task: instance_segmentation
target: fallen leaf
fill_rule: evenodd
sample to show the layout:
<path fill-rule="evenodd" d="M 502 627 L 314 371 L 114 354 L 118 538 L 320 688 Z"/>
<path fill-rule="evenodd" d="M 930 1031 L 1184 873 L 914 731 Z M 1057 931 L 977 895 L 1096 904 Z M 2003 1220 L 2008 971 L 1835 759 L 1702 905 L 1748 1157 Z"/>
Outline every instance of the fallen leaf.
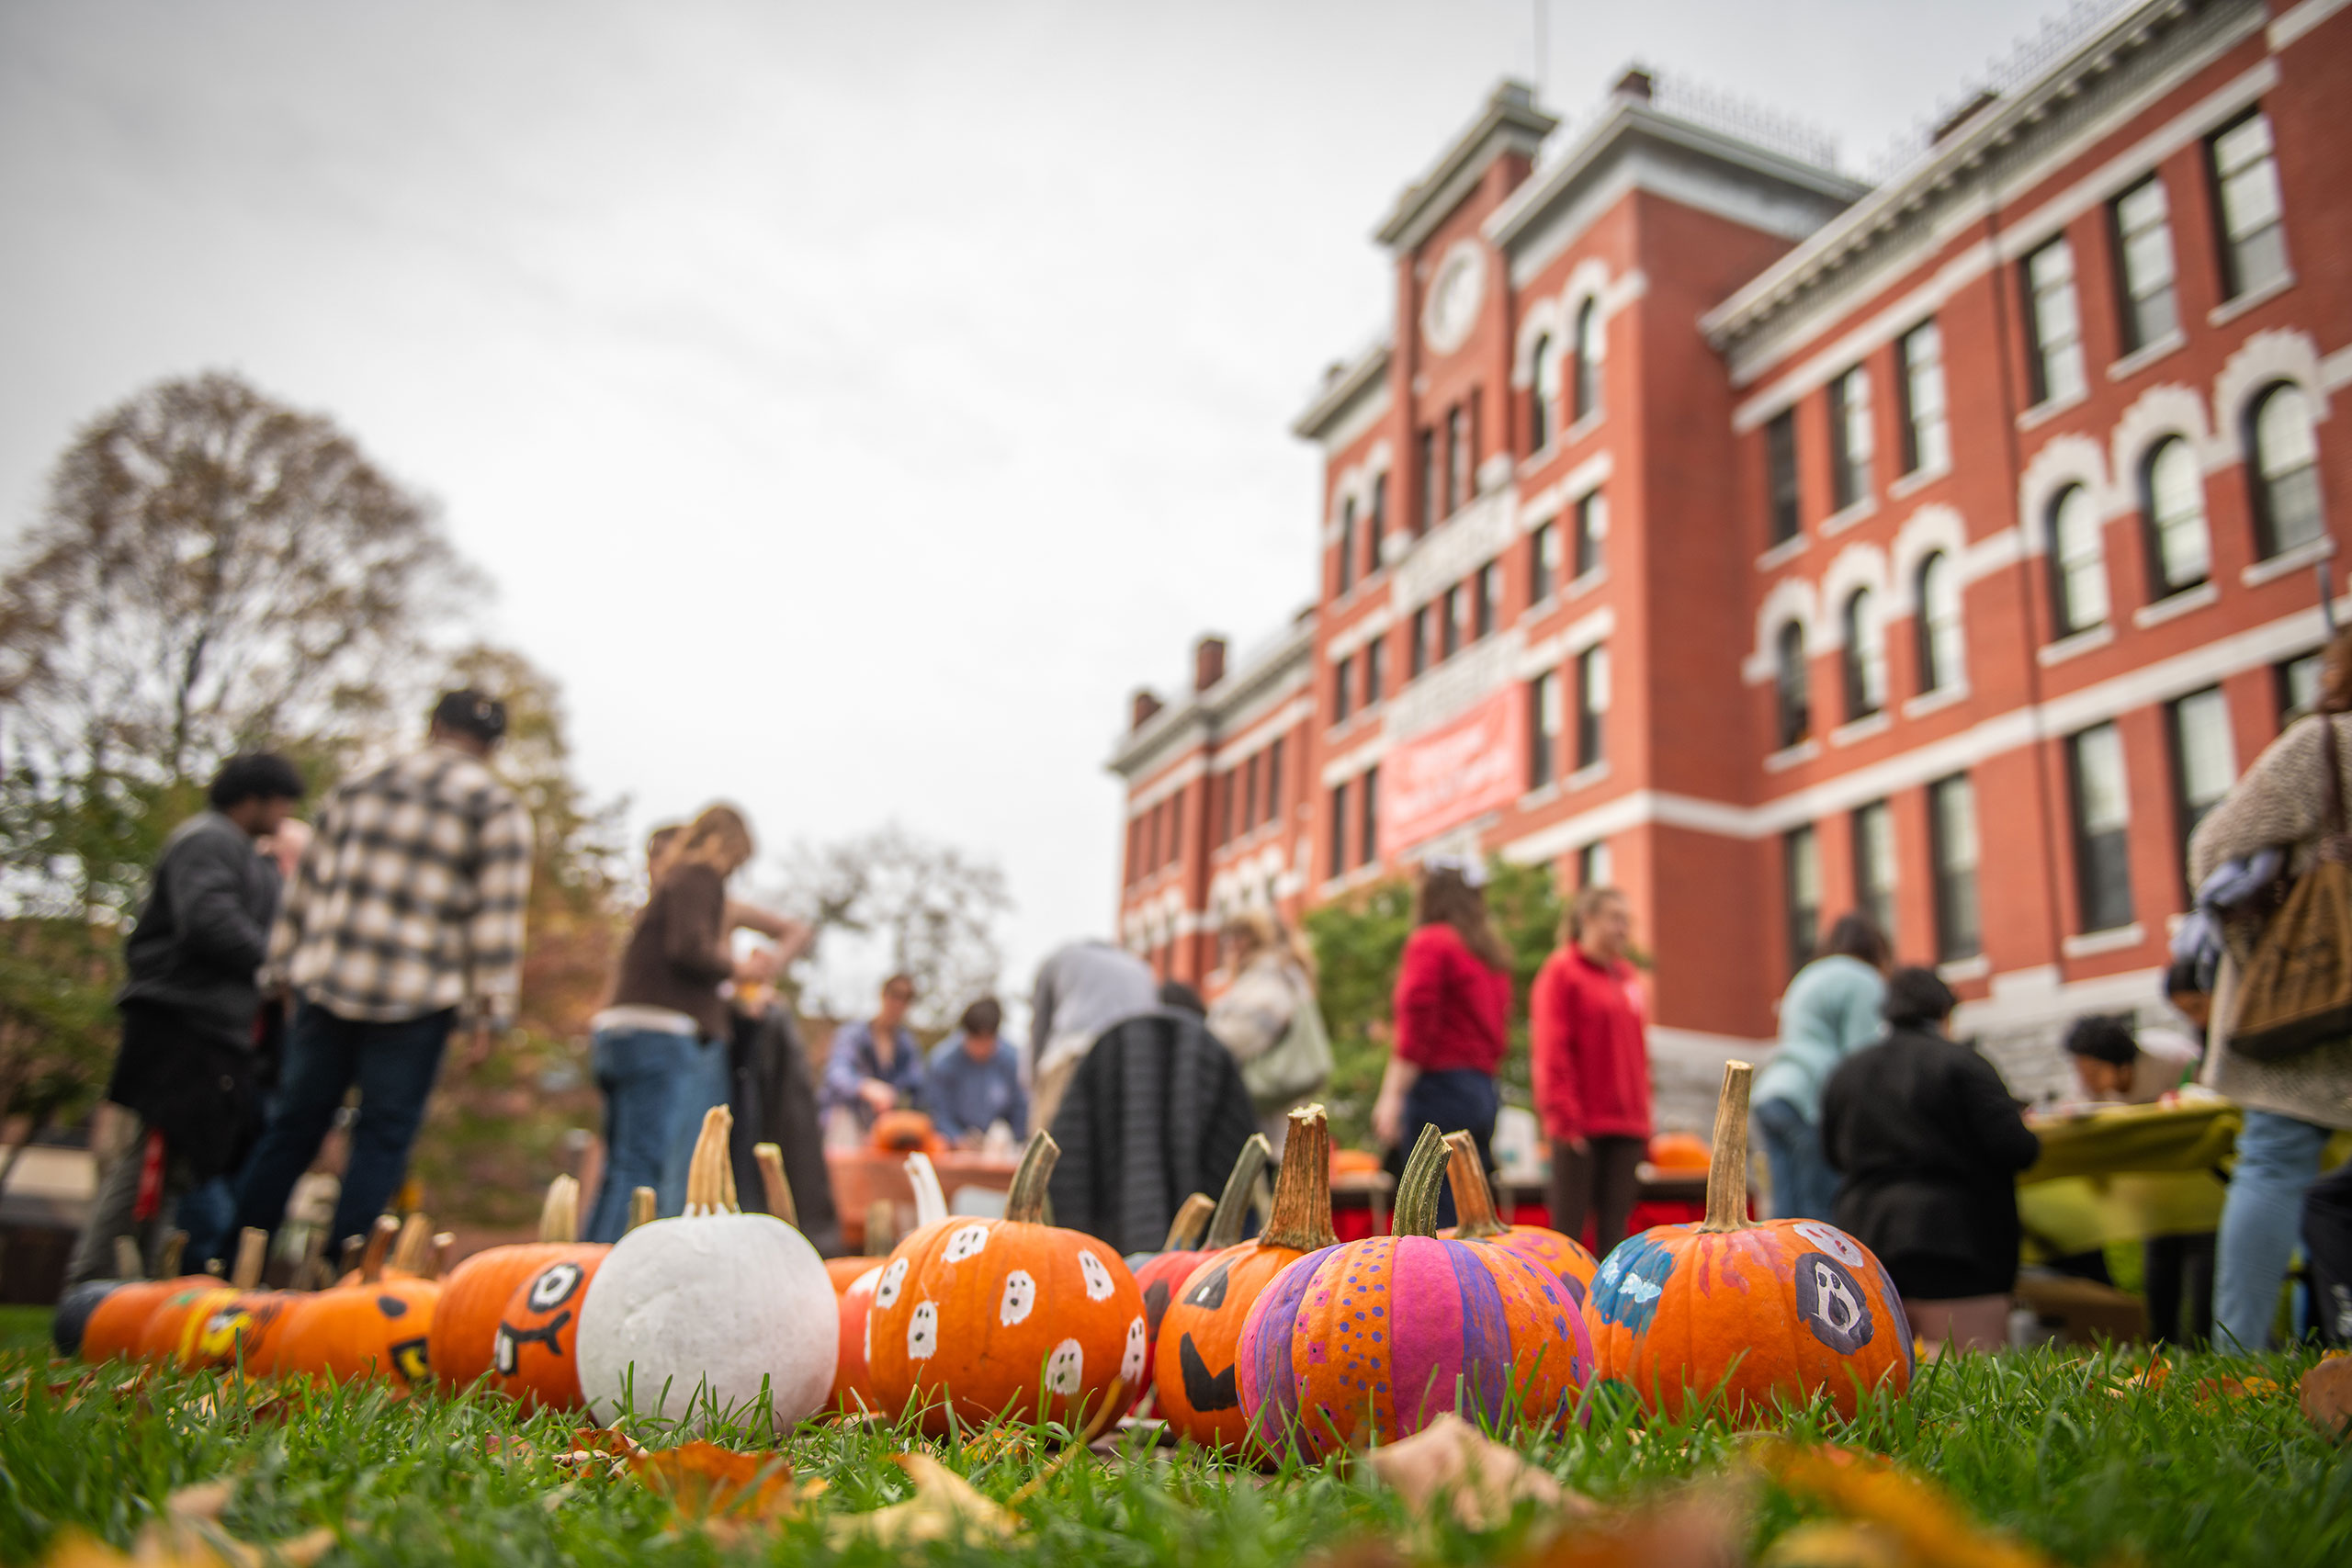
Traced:
<path fill-rule="evenodd" d="M 1591 1514 L 1595 1506 L 1510 1448 L 1489 1438 L 1459 1416 L 1448 1411 L 1410 1437 L 1370 1450 L 1365 1459 L 1371 1469 L 1424 1524 L 1443 1512 L 1472 1531 L 1488 1531 L 1509 1522 L 1521 1503 L 1532 1503 L 1543 1515 Z"/>
<path fill-rule="evenodd" d="M 1745 1529 L 1736 1487 L 1720 1483 L 1702 1488 L 1690 1488 L 1673 1500 L 1602 1521 L 1574 1525 L 1517 1561 L 1518 1568 L 1734 1568 L 1745 1560 L 1738 1543 Z"/>
<path fill-rule="evenodd" d="M 1899 1540 L 1878 1525 L 1845 1521 L 1812 1520 L 1799 1525 L 1781 1536 L 1758 1561 L 1758 1568 L 1908 1568 Z"/>
<path fill-rule="evenodd" d="M 2226 1400 L 2269 1397 L 2281 1392 L 2280 1385 L 2269 1379 L 2257 1377 L 2244 1379 L 2224 1376 L 2202 1380 L 2196 1385 L 2195 1397 L 2200 1403 Z"/>
<path fill-rule="evenodd" d="M 537 1450 L 531 1444 L 519 1437 L 486 1434 L 482 1440 L 484 1457 L 509 1469 L 518 1463 L 527 1463 L 537 1457 Z"/>
<path fill-rule="evenodd" d="M 63 1533 L 44 1560 L 45 1568 L 266 1568 L 275 1563 L 289 1568 L 309 1568 L 339 1542 L 335 1531 L 322 1529 L 264 1546 L 235 1540 L 207 1521 L 185 1518 L 168 1518 L 142 1529 L 128 1554 L 75 1530 Z"/>
<path fill-rule="evenodd" d="M 2323 1434 L 2340 1441 L 2352 1441 L 2352 1358 L 2338 1352 L 2330 1354 L 2305 1373 L 2300 1382 L 2300 1404 L 2302 1413 Z"/>
<path fill-rule="evenodd" d="M 1905 1568 L 2048 1568 L 2053 1561 L 2032 1549 L 1983 1530 L 1941 1488 L 1878 1457 L 1834 1445 L 1800 1446 L 1777 1438 L 1755 1446 L 1757 1461 L 1787 1489 L 1826 1505 L 1850 1520 L 1873 1524 L 1895 1539 Z"/>
<path fill-rule="evenodd" d="M 699 1439 L 677 1447 L 636 1454 L 626 1461 L 641 1483 L 664 1497 L 684 1519 L 707 1525 L 723 1521 L 738 1525 L 768 1523 L 795 1513 L 792 1466 L 779 1455 L 741 1453 Z"/>
<path fill-rule="evenodd" d="M 642 1454 L 649 1450 L 618 1429 L 598 1427 L 582 1427 L 576 1429 L 572 1445 L 574 1450 L 628 1456 Z"/>
<path fill-rule="evenodd" d="M 829 1523 L 829 1532 L 836 1546 L 864 1538 L 889 1549 L 904 1550 L 935 1540 L 953 1539 L 1010 1540 L 1019 1529 L 1019 1521 L 1008 1510 L 978 1492 L 962 1477 L 924 1453 L 909 1452 L 892 1456 L 913 1483 L 914 1495 L 908 1500 L 864 1513 L 835 1516 Z"/>
<path fill-rule="evenodd" d="M 233 1493 L 233 1483 L 226 1479 L 218 1480 L 181 1488 L 166 1496 L 165 1512 L 173 1517 L 184 1520 L 208 1519 L 218 1520 Z"/>

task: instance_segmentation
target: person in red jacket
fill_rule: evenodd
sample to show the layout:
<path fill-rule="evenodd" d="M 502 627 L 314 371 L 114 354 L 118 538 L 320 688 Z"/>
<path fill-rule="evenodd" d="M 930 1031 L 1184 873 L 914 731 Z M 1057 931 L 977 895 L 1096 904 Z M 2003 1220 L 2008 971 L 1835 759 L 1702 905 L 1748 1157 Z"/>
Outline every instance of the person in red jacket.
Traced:
<path fill-rule="evenodd" d="M 1405 944 L 1393 996 L 1395 1045 L 1373 1111 L 1374 1132 L 1388 1147 L 1387 1167 L 1396 1177 L 1423 1124 L 1435 1123 L 1442 1133 L 1467 1130 L 1491 1169 L 1490 1142 L 1499 1104 L 1496 1075 L 1507 1047 L 1511 987 L 1510 953 L 1485 906 L 1482 866 L 1449 858 L 1428 862 L 1418 895 L 1415 929 Z M 1450 1188 L 1441 1193 L 1439 1224 L 1455 1223 Z"/>
<path fill-rule="evenodd" d="M 1595 886 L 1580 890 L 1566 914 L 1561 946 L 1547 959 L 1532 985 L 1530 1000 L 1532 1067 L 1537 1111 L 1552 1145 L 1550 1210 L 1554 1228 L 1581 1237 L 1589 1213 L 1595 1218 L 1595 1255 L 1604 1255 L 1625 1237 L 1636 1188 L 1636 1171 L 1651 1131 L 1651 1089 L 1646 1043 L 1646 1008 L 1639 978 L 1626 956 L 1633 923 L 1628 899 L 1615 887 Z"/>

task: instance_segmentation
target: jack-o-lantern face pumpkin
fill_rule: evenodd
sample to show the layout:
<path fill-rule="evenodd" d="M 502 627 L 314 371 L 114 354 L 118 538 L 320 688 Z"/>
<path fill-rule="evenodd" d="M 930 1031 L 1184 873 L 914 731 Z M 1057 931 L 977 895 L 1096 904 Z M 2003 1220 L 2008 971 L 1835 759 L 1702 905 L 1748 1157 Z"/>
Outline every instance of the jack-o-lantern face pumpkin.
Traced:
<path fill-rule="evenodd" d="M 1473 1137 L 1464 1131 L 1445 1135 L 1448 1156 L 1448 1179 L 1455 1200 L 1460 1224 L 1439 1233 L 1441 1237 L 1485 1243 L 1510 1250 L 1551 1271 L 1561 1280 L 1579 1309 L 1587 1298 L 1600 1261 L 1577 1241 L 1547 1227 L 1505 1223 L 1497 1213 L 1491 1188 Z"/>
<path fill-rule="evenodd" d="M 1237 1454 L 1244 1446 L 1249 1428 L 1239 1396 L 1236 1359 L 1242 1325 L 1259 1294 L 1291 1261 L 1338 1243 L 1331 1225 L 1329 1131 L 1323 1107 L 1313 1105 L 1292 1111 L 1269 1222 L 1258 1239 L 1213 1247 L 1181 1282 L 1162 1317 L 1155 1343 L 1154 1381 L 1159 1409 L 1174 1435 Z M 1212 1232 L 1226 1220 L 1223 1203 Z"/>
<path fill-rule="evenodd" d="M 1898 1294 L 1880 1261 L 1854 1238 L 1831 1225 L 1800 1219 L 1752 1224 L 1746 1219 L 1747 1132 L 1751 1067 L 1736 1061 L 1725 1066 L 1703 1223 L 1654 1228 L 1618 1246 L 1600 1265 L 1587 1308 L 1601 1378 L 1625 1382 L 1647 1408 L 1674 1415 L 1719 1398 L 1734 1421 L 1764 1416 L 1777 1403 L 1800 1405 L 1826 1393 L 1842 1416 L 1853 1416 L 1860 1391 L 1883 1385 L 1906 1392 L 1913 1369 L 1912 1336 Z"/>
<path fill-rule="evenodd" d="M 1116 1253 L 1093 1236 L 1041 1224 L 1046 1180 L 1058 1148 L 1042 1129 L 1034 1136 L 1009 1191 L 1005 1219 L 956 1219 L 919 1231 L 899 1246 L 878 1277 L 867 1322 L 868 1370 L 884 1415 L 895 1415 L 914 1404 L 932 1433 L 946 1431 L 950 1416 L 975 1426 L 1001 1416 L 1022 1422 L 1041 1416 L 1067 1421 L 1099 1410 L 1113 1384 L 1134 1388 L 1142 1378 L 1146 1341 L 1142 1299 L 1132 1274 Z"/>
<path fill-rule="evenodd" d="M 587 1291 L 608 1247 L 577 1243 L 566 1256 L 546 1264 L 514 1289 L 501 1314 L 492 1339 L 491 1386 L 520 1401 L 526 1408 L 578 1409 L 582 1404 L 576 1353 L 577 1326 Z"/>
<path fill-rule="evenodd" d="M 378 1376 L 417 1388 L 430 1382 L 429 1337 L 441 1284 L 423 1276 L 429 1239 L 421 1216 L 413 1216 L 407 1228 L 385 1215 L 370 1237 L 356 1281 L 320 1291 L 298 1305 L 277 1330 L 272 1359 L 275 1370 L 286 1375 L 318 1377 L 338 1382 Z M 393 1235 L 401 1236 L 400 1251 L 386 1258 Z"/>
<path fill-rule="evenodd" d="M 1134 1389 L 1136 1407 L 1155 1394 L 1157 1348 L 1160 1327 L 1170 1306 L 1192 1273 L 1210 1257 L 1239 1243 L 1256 1186 L 1272 1156 L 1271 1146 L 1261 1135 L 1252 1134 L 1243 1145 L 1220 1197 L 1214 1204 L 1204 1194 L 1193 1193 L 1180 1210 L 1160 1252 L 1129 1257 L 1145 1305 L 1145 1355 L 1141 1386 Z"/>
<path fill-rule="evenodd" d="M 549 1183 L 536 1242 L 489 1247 L 465 1259 L 446 1278 L 435 1309 L 427 1353 L 437 1382 L 447 1390 L 463 1389 L 485 1374 L 502 1371 L 494 1363 L 495 1342 L 506 1308 L 520 1288 L 554 1263 L 603 1250 L 577 1241 L 579 1190 L 575 1178 L 560 1174 Z"/>

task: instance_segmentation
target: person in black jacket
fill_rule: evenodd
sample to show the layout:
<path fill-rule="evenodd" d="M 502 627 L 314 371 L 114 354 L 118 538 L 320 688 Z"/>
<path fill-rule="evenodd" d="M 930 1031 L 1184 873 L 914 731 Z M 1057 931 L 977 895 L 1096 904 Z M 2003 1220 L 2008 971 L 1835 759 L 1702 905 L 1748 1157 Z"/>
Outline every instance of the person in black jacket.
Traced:
<path fill-rule="evenodd" d="M 1891 976 L 1883 1010 L 1890 1029 L 1886 1039 L 1850 1056 L 1832 1075 L 1824 1092 L 1822 1131 L 1826 1156 L 1842 1177 L 1834 1205 L 1835 1223 L 1874 1252 L 1891 1274 L 1916 1334 L 1957 1348 L 1996 1348 L 2006 1343 L 2007 1314 L 2018 1269 L 2020 1235 L 2014 1178 L 2038 1157 L 2039 1145 L 1996 1070 L 1972 1047 L 1949 1040 L 1944 1030 L 1958 1000 L 1931 969 L 1905 968 Z"/>
<path fill-rule="evenodd" d="M 290 762 L 272 753 L 231 758 L 209 786 L 209 807 L 173 830 L 153 874 L 151 889 L 124 947 L 128 981 L 117 998 L 123 1037 L 105 1098 L 131 1112 L 134 1135 L 102 1181 L 66 1271 L 68 1285 L 111 1272 L 118 1236 L 133 1237 L 149 1258 L 183 1194 L 231 1168 L 259 1128 L 255 1030 L 261 1000 L 257 980 L 281 889 L 278 871 L 255 845 L 279 827 L 303 795 L 302 779 Z"/>

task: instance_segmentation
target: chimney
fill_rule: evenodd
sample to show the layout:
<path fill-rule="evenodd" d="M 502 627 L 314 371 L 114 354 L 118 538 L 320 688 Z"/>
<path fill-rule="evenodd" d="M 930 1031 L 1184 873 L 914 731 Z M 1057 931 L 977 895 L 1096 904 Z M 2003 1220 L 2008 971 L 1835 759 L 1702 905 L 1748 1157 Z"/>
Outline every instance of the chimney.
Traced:
<path fill-rule="evenodd" d="M 1162 703 L 1158 694 L 1148 688 L 1137 688 L 1133 694 L 1131 701 L 1131 731 L 1139 729 L 1162 708 Z"/>
<path fill-rule="evenodd" d="M 1196 641 L 1194 649 L 1194 689 L 1196 693 L 1204 692 L 1218 683 L 1224 677 L 1227 644 L 1223 637 L 1204 636 Z"/>
<path fill-rule="evenodd" d="M 1615 95 L 1645 102 L 1652 100 L 1655 95 L 1655 76 L 1651 71 L 1639 65 L 1633 65 L 1628 68 L 1614 85 L 1611 90 Z"/>

